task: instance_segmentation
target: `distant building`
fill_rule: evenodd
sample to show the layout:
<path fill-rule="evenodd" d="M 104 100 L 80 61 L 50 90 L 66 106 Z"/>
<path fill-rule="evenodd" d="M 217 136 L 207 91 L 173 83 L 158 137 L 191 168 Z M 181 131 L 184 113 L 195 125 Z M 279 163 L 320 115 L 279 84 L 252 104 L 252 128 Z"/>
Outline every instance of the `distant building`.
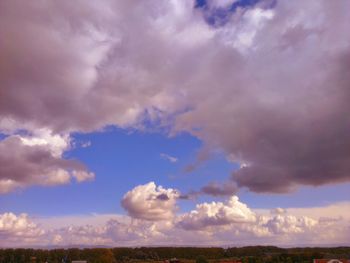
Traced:
<path fill-rule="evenodd" d="M 314 258 L 313 263 L 350 263 L 350 260 L 346 259 L 315 259 Z"/>
<path fill-rule="evenodd" d="M 175 258 L 171 258 L 173 259 L 165 260 L 164 263 L 180 263 L 180 260 L 179 260 Z"/>

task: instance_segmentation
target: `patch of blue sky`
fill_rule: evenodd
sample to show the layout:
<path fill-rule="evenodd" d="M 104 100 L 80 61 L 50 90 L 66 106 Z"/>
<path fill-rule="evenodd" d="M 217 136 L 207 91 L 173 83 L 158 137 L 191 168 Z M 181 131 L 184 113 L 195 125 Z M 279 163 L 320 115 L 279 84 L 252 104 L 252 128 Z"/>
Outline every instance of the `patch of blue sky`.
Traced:
<path fill-rule="evenodd" d="M 208 24 L 213 26 L 218 27 L 225 25 L 230 19 L 231 15 L 235 13 L 238 8 L 249 8 L 253 7 L 262 0 L 243 0 L 231 1 L 234 2 L 226 7 L 210 8 L 209 9 L 208 0 L 196 0 L 195 4 L 195 8 L 202 9 L 204 17 Z M 273 8 L 276 4 L 276 0 L 265 1 L 264 6 L 266 8 Z"/>
<path fill-rule="evenodd" d="M 32 134 L 28 131 L 24 129 L 18 129 L 16 130 L 14 131 L 16 132 L 9 133 L 9 134 L 5 132 L 0 132 L 0 140 L 2 140 L 9 136 L 14 134 L 18 135 L 25 136 L 31 135 Z"/>
<path fill-rule="evenodd" d="M 0 133 L 0 141 L 6 138 L 8 136 L 6 134 Z"/>

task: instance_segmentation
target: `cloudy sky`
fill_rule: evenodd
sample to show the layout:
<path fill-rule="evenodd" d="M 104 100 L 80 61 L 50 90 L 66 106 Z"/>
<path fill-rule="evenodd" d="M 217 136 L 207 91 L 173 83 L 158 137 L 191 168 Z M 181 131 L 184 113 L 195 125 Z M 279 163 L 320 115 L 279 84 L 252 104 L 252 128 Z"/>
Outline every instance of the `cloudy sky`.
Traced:
<path fill-rule="evenodd" d="M 0 247 L 72 246 L 77 245 L 131 246 L 150 245 L 234 246 L 266 244 L 283 246 L 350 245 L 350 0 L 172 0 L 156 1 L 118 0 L 88 1 L 51 0 L 47 1 L 1 0 L 0 5 Z"/>

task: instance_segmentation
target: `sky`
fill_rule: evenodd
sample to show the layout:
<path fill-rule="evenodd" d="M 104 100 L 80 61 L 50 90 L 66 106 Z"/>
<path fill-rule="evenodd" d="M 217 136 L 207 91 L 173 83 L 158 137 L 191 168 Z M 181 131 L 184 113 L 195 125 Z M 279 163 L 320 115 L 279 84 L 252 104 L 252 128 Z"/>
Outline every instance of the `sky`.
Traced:
<path fill-rule="evenodd" d="M 0 2 L 0 247 L 143 246 L 234 246 L 255 245 L 302 246 L 329 246 L 350 245 L 350 94 L 350 31 L 350 2 L 346 0 L 295 0 L 197 0 L 131 1 L 127 0 L 79 1 L 39 1 L 5 0 Z"/>

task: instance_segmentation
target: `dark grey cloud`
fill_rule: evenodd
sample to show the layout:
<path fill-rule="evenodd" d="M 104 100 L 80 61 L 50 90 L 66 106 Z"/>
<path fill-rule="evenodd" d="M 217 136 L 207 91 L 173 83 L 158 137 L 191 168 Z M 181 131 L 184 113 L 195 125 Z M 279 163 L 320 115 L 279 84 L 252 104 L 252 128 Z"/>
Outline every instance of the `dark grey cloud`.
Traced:
<path fill-rule="evenodd" d="M 188 200 L 193 200 L 198 198 L 199 196 L 204 195 L 208 195 L 214 197 L 231 197 L 237 194 L 237 193 L 239 189 L 237 185 L 233 180 L 228 180 L 230 181 L 222 182 L 211 182 L 203 186 L 198 190 L 192 190 L 179 196 L 179 199 Z"/>
<path fill-rule="evenodd" d="M 234 195 L 238 192 L 238 188 L 236 184 L 232 182 L 228 182 L 221 184 L 216 182 L 212 182 L 207 185 L 202 187 L 200 191 L 200 193 L 201 193 L 213 196 L 230 196 Z"/>
<path fill-rule="evenodd" d="M 350 119 L 347 113 L 350 109 L 348 102 L 350 93 L 348 88 L 350 84 L 350 77 L 344 72 L 350 69 L 349 58 L 349 53 L 342 52 L 334 57 L 323 56 L 320 60 L 320 64 L 335 63 L 334 68 L 311 73 L 317 68 L 315 64 L 307 70 L 313 75 L 307 77 L 302 81 L 310 83 L 298 91 L 296 87 L 296 94 L 284 99 L 284 107 L 279 111 L 272 112 L 268 115 L 258 116 L 262 113 L 255 113 L 262 123 L 252 127 L 253 133 L 253 138 L 243 146 L 241 152 L 244 159 L 249 160 L 249 165 L 233 173 L 232 178 L 241 186 L 245 186 L 256 192 L 283 192 L 292 190 L 298 185 L 311 185 L 316 186 L 331 183 L 339 183 L 349 181 L 350 155 L 349 149 L 350 143 Z M 311 81 L 322 73 L 321 82 Z"/>

